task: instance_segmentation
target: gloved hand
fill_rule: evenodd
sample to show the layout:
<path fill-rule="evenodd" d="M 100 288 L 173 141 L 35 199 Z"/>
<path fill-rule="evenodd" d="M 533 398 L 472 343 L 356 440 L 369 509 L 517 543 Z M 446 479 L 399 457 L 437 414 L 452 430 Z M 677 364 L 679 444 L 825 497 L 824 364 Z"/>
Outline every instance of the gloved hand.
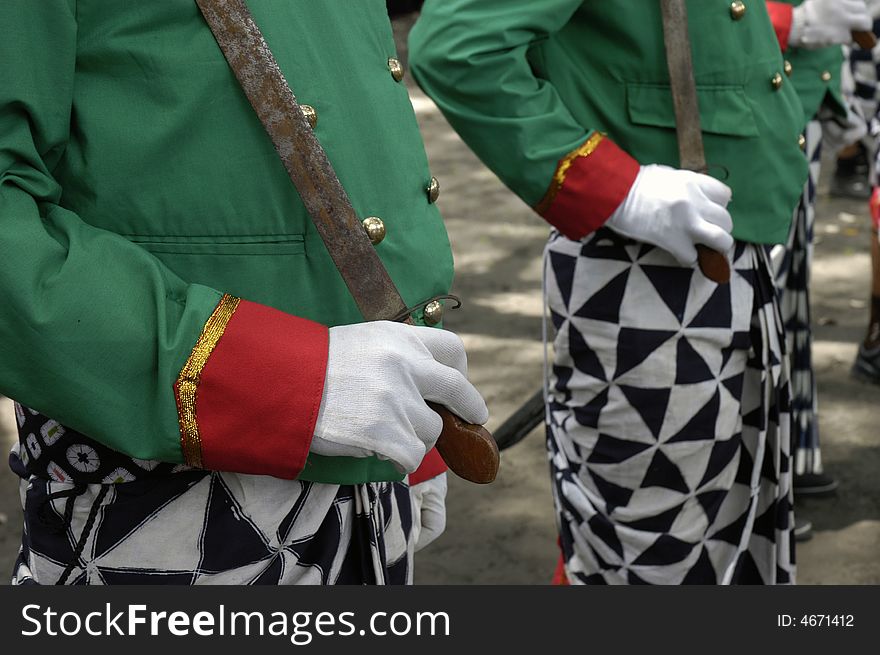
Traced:
<path fill-rule="evenodd" d="M 823 148 L 827 148 L 829 152 L 835 155 L 842 149 L 859 141 L 867 135 L 868 126 L 861 106 L 855 98 L 845 97 L 847 105 L 847 117 L 840 117 L 835 114 L 826 115 L 820 111 L 820 117 L 823 133 Z"/>
<path fill-rule="evenodd" d="M 633 185 L 624 201 L 606 223 L 607 227 L 627 237 L 655 245 L 669 252 L 684 266 L 691 266 L 697 262 L 696 244 L 703 244 L 724 254 L 733 246 L 732 220 L 726 208 L 730 201 L 732 192 L 726 185 L 710 176 L 660 165 L 648 165 L 642 167 Z"/>
<path fill-rule="evenodd" d="M 455 334 L 441 329 L 412 326 L 386 320 L 329 328 L 329 353 L 324 391 L 310 451 L 321 455 L 363 457 L 374 455 L 390 461 L 404 474 L 414 471 L 442 432 L 442 418 L 425 404 L 426 399 L 443 405 L 468 422 L 482 424 L 488 420 L 488 410 L 480 394 L 467 380 L 467 365 L 463 342 Z"/>
<path fill-rule="evenodd" d="M 444 473 L 438 476 L 415 485 L 410 488 L 413 507 L 413 537 L 415 544 L 415 551 L 417 552 L 432 542 L 444 532 L 446 525 L 446 517 L 445 500 L 447 492 L 447 475 Z"/>
<path fill-rule="evenodd" d="M 867 31 L 872 29 L 873 21 L 864 0 L 805 0 L 801 5 L 794 7 L 791 30 L 789 36 L 789 45 L 803 48 L 816 49 L 833 45 L 852 43 L 851 31 Z"/>

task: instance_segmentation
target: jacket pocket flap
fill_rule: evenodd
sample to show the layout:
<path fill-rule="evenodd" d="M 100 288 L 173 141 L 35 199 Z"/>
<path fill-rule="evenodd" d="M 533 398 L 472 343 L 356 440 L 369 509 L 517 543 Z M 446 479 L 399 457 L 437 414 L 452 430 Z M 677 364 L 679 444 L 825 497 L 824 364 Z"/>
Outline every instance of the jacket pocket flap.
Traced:
<path fill-rule="evenodd" d="M 702 130 L 707 133 L 746 137 L 758 137 L 759 133 L 752 109 L 743 87 L 737 86 L 698 86 L 697 92 L 700 107 Z M 670 87 L 666 85 L 627 84 L 627 99 L 628 115 L 631 122 L 635 124 L 675 129 L 675 116 Z"/>

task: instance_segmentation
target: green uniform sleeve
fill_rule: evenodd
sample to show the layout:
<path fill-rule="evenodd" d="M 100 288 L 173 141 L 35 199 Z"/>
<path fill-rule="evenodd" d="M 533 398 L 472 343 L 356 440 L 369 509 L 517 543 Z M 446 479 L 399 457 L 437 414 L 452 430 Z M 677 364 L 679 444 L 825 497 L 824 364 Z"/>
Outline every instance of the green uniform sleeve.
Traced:
<path fill-rule="evenodd" d="M 535 76 L 529 62 L 529 48 L 564 27 L 583 1 L 576 0 L 428 0 L 410 36 L 410 64 L 417 82 L 436 102 L 451 124 L 481 159 L 516 193 L 531 206 L 537 205 L 546 193 L 559 161 L 586 141 L 591 133 L 574 119 L 551 84 Z"/>
<path fill-rule="evenodd" d="M 416 79 L 471 148 L 502 181 L 564 235 L 577 240 L 602 226 L 626 197 L 639 171 L 638 162 L 591 126 L 578 123 L 552 84 L 535 74 L 531 60 L 536 46 L 563 28 L 582 4 L 580 0 L 428 0 L 410 36 L 410 61 Z"/>
<path fill-rule="evenodd" d="M 63 157 L 70 130 L 76 128 L 76 113 L 72 102 L 76 48 L 76 0 L 3 0 L 0 11 L 0 199 L 0 392 L 132 456 L 175 462 L 182 461 L 174 383 L 208 319 L 220 301 L 221 293 L 206 287 L 186 284 L 146 251 L 115 234 L 92 227 L 63 207 L 63 190 L 53 177 L 53 169 Z"/>

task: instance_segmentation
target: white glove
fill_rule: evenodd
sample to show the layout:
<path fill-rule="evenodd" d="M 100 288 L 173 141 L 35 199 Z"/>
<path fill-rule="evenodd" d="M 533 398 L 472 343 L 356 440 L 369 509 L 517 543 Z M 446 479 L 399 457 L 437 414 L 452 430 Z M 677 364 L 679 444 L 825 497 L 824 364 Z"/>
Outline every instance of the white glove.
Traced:
<path fill-rule="evenodd" d="M 697 260 L 696 244 L 703 244 L 722 253 L 730 249 L 734 242 L 730 234 L 733 226 L 731 217 L 726 208 L 732 196 L 730 188 L 710 176 L 660 165 L 648 165 L 642 167 L 633 185 L 624 201 L 606 223 L 608 227 L 627 237 L 655 245 L 669 252 L 684 266 L 692 266 Z"/>
<path fill-rule="evenodd" d="M 833 45 L 848 44 L 852 42 L 851 31 L 868 31 L 872 29 L 873 21 L 864 0 L 805 0 L 802 4 L 793 8 L 793 16 L 788 45 L 811 49 L 815 49 Z"/>
<path fill-rule="evenodd" d="M 413 537 L 415 544 L 416 553 L 432 542 L 444 532 L 446 525 L 446 515 L 445 500 L 447 492 L 447 475 L 445 473 L 410 487 L 413 509 Z"/>
<path fill-rule="evenodd" d="M 847 97 L 847 114 L 844 119 L 835 114 L 827 117 L 820 111 L 820 116 L 823 133 L 823 148 L 827 148 L 834 156 L 842 149 L 859 141 L 867 135 L 868 125 L 860 105 L 855 98 Z"/>
<path fill-rule="evenodd" d="M 488 420 L 488 410 L 480 394 L 467 380 L 467 365 L 463 342 L 455 334 L 441 329 L 412 326 L 386 320 L 329 328 L 329 355 L 323 396 L 310 450 L 318 455 L 364 457 L 374 455 L 390 461 L 404 474 L 414 471 L 442 432 L 442 418 L 425 404 L 426 400 L 443 405 L 468 422 L 482 424 Z"/>

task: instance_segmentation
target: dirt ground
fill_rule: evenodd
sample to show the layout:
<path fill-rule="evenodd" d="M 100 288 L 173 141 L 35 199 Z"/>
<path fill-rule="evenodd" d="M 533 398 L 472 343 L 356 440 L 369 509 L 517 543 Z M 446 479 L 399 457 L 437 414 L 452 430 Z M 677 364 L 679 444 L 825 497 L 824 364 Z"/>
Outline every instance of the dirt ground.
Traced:
<path fill-rule="evenodd" d="M 814 524 L 815 538 L 797 548 L 800 584 L 880 584 L 880 389 L 851 380 L 849 369 L 866 324 L 870 273 L 870 229 L 865 203 L 828 198 L 825 182 L 820 186 L 812 292 L 815 330 L 814 354 L 819 388 L 821 438 L 826 469 L 841 481 L 836 497 L 797 504 L 797 511 Z M 446 327 L 460 334 L 468 347 L 471 378 L 486 397 L 492 416 L 489 427 L 496 427 L 541 385 L 544 352 L 542 347 L 541 254 L 547 231 L 541 221 L 482 165 L 454 133 L 434 106 L 409 80 L 413 104 L 422 127 L 432 168 L 443 186 L 439 205 L 444 215 L 455 255 L 457 276 L 453 292 L 464 298 L 464 308 L 447 314 Z M 557 558 L 555 529 L 542 433 L 540 429 L 503 454 L 501 474 L 493 485 L 481 487 L 450 479 L 447 533 L 417 557 L 416 578 L 419 584 L 547 584 Z M 5 466 L 0 472 L 0 571 L 11 571 L 20 536 L 17 482 Z M 0 401 L 0 440 L 5 448 L 12 440 L 13 417 L 9 401 Z M 406 20 L 395 23 L 399 34 L 406 32 Z"/>

